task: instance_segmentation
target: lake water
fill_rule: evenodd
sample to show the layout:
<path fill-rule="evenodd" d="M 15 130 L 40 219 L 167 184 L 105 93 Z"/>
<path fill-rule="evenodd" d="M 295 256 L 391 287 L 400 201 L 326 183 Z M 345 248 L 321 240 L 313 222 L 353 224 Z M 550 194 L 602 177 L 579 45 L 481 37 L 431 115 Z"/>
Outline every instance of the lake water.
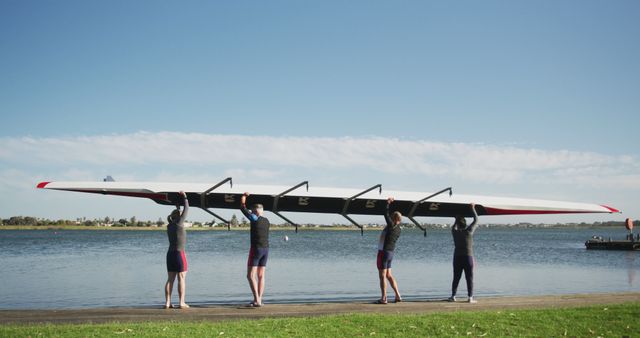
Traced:
<path fill-rule="evenodd" d="M 162 305 L 163 301 L 163 287 L 166 280 L 165 255 L 168 244 L 165 231 L 97 231 L 24 230 L 20 231 L 0 231 L 0 258 L 3 268 L 0 309 L 41 309 Z M 637 274 L 640 269 L 640 252 L 585 250 L 584 242 L 594 234 L 623 239 L 627 230 L 606 228 L 558 229 L 515 229 L 479 228 L 475 235 L 475 254 L 477 263 L 475 273 L 476 296 L 517 295 L 537 295 L 612 292 L 639 292 L 640 288 Z M 264 302 L 306 302 L 378 299 L 379 291 L 375 264 L 379 231 L 366 231 L 362 237 L 359 231 L 282 231 L 271 231 L 271 245 Z M 249 235 L 247 231 L 190 231 L 188 235 L 187 252 L 189 271 L 187 278 L 187 302 L 194 305 L 240 303 L 249 302 L 251 293 L 245 277 Z M 452 275 L 452 238 L 449 230 L 431 230 L 425 239 L 419 230 L 404 229 L 394 256 L 393 269 L 404 299 L 434 299 L 449 297 Z M 457 294 L 466 296 L 466 285 L 462 280 Z M 283 240 L 284 234 L 289 237 L 288 243 Z M 178 294 L 174 290 L 174 304 Z"/>

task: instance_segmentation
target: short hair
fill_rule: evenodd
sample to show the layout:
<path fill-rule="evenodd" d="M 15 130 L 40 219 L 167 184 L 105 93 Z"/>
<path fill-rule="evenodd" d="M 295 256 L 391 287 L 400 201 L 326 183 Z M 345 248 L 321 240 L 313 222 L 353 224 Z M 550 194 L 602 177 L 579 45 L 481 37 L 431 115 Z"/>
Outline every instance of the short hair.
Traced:
<path fill-rule="evenodd" d="M 392 216 L 393 218 L 397 218 L 401 219 L 402 218 L 402 214 L 398 211 L 394 211 L 396 212 L 393 212 Z"/>
<path fill-rule="evenodd" d="M 262 209 L 264 209 L 263 205 L 261 204 L 254 204 L 252 207 L 253 210 Z"/>

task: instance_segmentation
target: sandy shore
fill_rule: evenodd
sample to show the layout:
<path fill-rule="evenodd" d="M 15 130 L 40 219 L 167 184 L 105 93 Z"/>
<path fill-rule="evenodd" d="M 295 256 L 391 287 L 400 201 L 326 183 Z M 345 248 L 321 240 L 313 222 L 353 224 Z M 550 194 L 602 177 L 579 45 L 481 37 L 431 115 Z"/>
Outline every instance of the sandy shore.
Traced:
<path fill-rule="evenodd" d="M 292 304 L 268 304 L 261 308 L 248 308 L 241 305 L 221 305 L 192 307 L 186 310 L 154 308 L 102 308 L 67 310 L 0 310 L 0 323 L 89 323 L 162 321 L 166 320 L 183 321 L 217 321 L 233 319 L 251 319 L 271 317 L 318 316 L 322 315 L 356 313 L 427 313 L 452 311 L 502 310 L 544 308 L 558 308 L 620 303 L 640 301 L 640 293 L 617 293 L 613 294 L 594 294 L 514 297 L 480 297 L 477 304 L 470 304 L 463 302 L 450 303 L 443 300 L 407 301 L 401 303 L 382 305 L 360 302 L 326 303 Z"/>

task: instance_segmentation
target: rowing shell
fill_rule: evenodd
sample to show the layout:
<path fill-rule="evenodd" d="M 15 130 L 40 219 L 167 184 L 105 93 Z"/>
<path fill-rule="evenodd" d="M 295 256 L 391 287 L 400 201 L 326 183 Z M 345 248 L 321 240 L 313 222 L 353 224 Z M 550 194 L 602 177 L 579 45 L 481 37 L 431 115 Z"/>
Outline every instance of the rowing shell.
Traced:
<path fill-rule="evenodd" d="M 340 214 L 359 227 L 361 227 L 347 215 L 353 214 L 364 215 L 381 215 L 385 213 L 387 196 L 394 196 L 395 202 L 390 206 L 390 211 L 399 211 L 420 227 L 413 217 L 439 217 L 472 216 L 469 205 L 474 202 L 479 216 L 551 214 L 610 213 L 619 213 L 617 209 L 604 205 L 543 200 L 451 194 L 451 188 L 432 193 L 385 190 L 383 196 L 381 185 L 376 185 L 365 190 L 319 187 L 310 187 L 307 181 L 292 187 L 261 185 L 233 185 L 230 177 L 216 184 L 198 183 L 123 182 L 43 182 L 38 184 L 36 188 L 144 198 L 148 198 L 162 205 L 179 205 L 183 202 L 178 192 L 184 191 L 187 196 L 190 206 L 198 207 L 227 223 L 230 223 L 208 209 L 214 208 L 229 209 L 240 209 L 240 197 L 245 192 L 251 193 L 247 200 L 248 204 L 260 203 L 267 210 L 276 214 L 291 224 L 296 225 L 279 212 L 300 212 Z"/>

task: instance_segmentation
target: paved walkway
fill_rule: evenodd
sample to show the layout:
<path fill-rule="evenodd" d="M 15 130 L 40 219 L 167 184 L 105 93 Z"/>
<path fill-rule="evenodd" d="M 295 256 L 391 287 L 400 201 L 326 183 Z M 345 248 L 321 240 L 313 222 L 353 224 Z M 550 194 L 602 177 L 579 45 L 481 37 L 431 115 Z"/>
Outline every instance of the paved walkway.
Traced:
<path fill-rule="evenodd" d="M 222 305 L 193 307 L 186 310 L 153 308 L 105 308 L 70 310 L 0 310 L 0 324 L 13 323 L 85 323 L 161 321 L 165 320 L 184 321 L 217 321 L 233 319 L 250 319 L 270 317 L 291 317 L 354 313 L 428 313 L 450 311 L 502 310 L 517 309 L 574 307 L 604 304 L 615 304 L 640 301 L 640 293 L 617 293 L 615 294 L 600 294 L 545 296 L 507 297 L 480 297 L 477 304 L 470 304 L 463 302 L 450 303 L 442 300 L 408 301 L 395 304 L 379 305 L 360 302 L 293 304 L 268 304 L 261 308 L 248 308 L 236 305 Z"/>

